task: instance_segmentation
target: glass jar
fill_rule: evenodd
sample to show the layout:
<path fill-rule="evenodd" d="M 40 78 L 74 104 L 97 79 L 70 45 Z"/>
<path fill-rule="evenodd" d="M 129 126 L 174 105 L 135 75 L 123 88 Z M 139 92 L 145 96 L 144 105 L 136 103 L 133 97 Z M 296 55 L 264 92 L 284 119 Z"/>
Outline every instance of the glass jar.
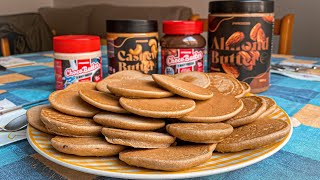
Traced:
<path fill-rule="evenodd" d="M 265 91 L 269 88 L 270 74 L 270 64 L 272 45 L 273 32 L 274 14 L 274 1 L 247 1 L 213 1 L 209 3 L 208 34 L 208 59 L 210 71 L 217 72 L 224 72 L 229 74 L 240 80 L 248 83 L 251 87 L 251 92 L 256 93 Z"/>
<path fill-rule="evenodd" d="M 206 42 L 204 38 L 201 34 L 203 31 L 203 23 L 200 21 L 163 21 L 163 31 L 165 34 L 162 38 L 160 43 L 162 48 L 161 52 L 162 60 L 162 74 L 175 74 L 190 71 L 195 71 L 204 72 L 204 49 Z"/>
<path fill-rule="evenodd" d="M 88 81 L 95 82 L 99 82 L 102 78 L 102 61 L 100 47 L 100 36 L 82 35 L 66 35 L 64 36 L 55 36 L 53 39 L 54 61 L 54 68 L 56 84 L 56 89 L 58 90 L 66 88 L 67 86 L 76 82 Z"/>
<path fill-rule="evenodd" d="M 151 74 L 158 73 L 158 36 L 157 21 L 151 20 L 106 20 L 107 30 L 107 51 L 109 63 L 108 70 L 109 68 L 109 75 L 119 71 L 128 70 L 135 70 L 140 71 L 146 74 Z"/>

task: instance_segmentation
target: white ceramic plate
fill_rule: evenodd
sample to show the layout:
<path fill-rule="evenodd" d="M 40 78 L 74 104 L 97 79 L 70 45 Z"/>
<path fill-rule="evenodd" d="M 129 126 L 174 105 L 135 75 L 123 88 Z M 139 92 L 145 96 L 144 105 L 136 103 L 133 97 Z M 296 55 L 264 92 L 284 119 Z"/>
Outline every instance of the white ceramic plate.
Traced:
<path fill-rule="evenodd" d="M 116 157 L 82 157 L 64 154 L 57 151 L 51 146 L 50 140 L 52 136 L 41 132 L 30 126 L 28 127 L 27 134 L 27 138 L 30 144 L 37 152 L 51 161 L 66 167 L 83 172 L 103 176 L 131 179 L 165 179 L 188 178 L 205 176 L 227 172 L 242 168 L 251 165 L 269 157 L 281 149 L 290 139 L 292 132 L 292 124 L 289 117 L 279 106 L 274 113 L 269 116 L 272 119 L 280 119 L 290 123 L 291 127 L 290 133 L 283 139 L 273 144 L 257 149 L 244 151 L 236 153 L 220 153 L 214 152 L 210 160 L 204 164 L 184 171 L 174 172 L 157 171 L 129 166 L 122 162 Z"/>

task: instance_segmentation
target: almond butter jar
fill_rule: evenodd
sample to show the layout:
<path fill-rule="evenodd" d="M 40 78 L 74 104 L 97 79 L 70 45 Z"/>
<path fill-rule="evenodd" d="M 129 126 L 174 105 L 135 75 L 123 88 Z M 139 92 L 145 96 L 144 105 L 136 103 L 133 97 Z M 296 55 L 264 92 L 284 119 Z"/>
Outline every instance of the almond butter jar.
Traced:
<path fill-rule="evenodd" d="M 109 63 L 108 69 L 109 75 L 119 71 L 128 70 L 134 70 L 142 72 L 146 74 L 151 74 L 158 73 L 158 34 L 157 21 L 151 20 L 106 20 L 107 30 L 107 51 Z"/>
<path fill-rule="evenodd" d="M 209 71 L 214 72 L 224 72 L 229 74 L 240 80 L 248 83 L 251 87 L 251 92 L 256 93 L 265 91 L 269 88 L 270 76 L 270 64 L 272 45 L 273 32 L 274 14 L 274 1 L 250 1 L 213 1 L 209 3 L 208 32 L 208 55 Z"/>

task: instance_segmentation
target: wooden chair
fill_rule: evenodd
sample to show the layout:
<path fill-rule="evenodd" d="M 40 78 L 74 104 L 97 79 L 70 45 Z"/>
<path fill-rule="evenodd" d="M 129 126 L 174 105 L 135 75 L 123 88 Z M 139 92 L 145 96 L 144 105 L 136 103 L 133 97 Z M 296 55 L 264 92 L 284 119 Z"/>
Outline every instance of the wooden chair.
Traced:
<path fill-rule="evenodd" d="M 279 45 L 278 54 L 284 54 L 288 55 L 291 54 L 292 37 L 294 18 L 294 14 L 288 14 L 283 17 L 284 18 L 278 19 L 276 19 L 274 23 L 274 35 L 279 35 L 280 39 L 279 41 Z M 208 19 L 202 19 L 197 13 L 190 18 L 190 20 L 194 21 L 199 20 L 203 22 L 203 27 L 204 31 L 208 31 Z"/>
<path fill-rule="evenodd" d="M 0 38 L 0 44 L 2 55 L 3 56 L 10 56 L 10 47 L 8 38 Z"/>

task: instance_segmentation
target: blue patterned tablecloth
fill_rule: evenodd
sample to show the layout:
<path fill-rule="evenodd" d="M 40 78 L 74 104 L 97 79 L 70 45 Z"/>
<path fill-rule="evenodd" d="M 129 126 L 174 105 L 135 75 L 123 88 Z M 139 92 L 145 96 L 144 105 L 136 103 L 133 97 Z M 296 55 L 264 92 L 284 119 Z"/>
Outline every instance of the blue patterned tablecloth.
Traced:
<path fill-rule="evenodd" d="M 271 86 L 269 90 L 260 94 L 268 96 L 274 99 L 280 107 L 284 109 L 289 115 L 294 117 L 300 121 L 301 125 L 294 128 L 292 137 L 288 144 L 278 152 L 272 156 L 260 162 L 245 168 L 230 172 L 201 178 L 204 179 L 307 179 L 320 179 L 320 82 L 300 80 L 289 78 L 281 75 L 271 74 Z M 17 57 L 37 62 L 37 64 L 22 67 L 12 68 L 5 71 L 0 71 L 0 100 L 7 99 L 18 105 L 42 99 L 48 97 L 51 92 L 55 90 L 55 84 L 52 58 L 43 55 L 49 52 L 18 55 L 14 57 Z M 75 171 L 61 166 L 49 161 L 34 151 L 26 139 L 12 144 L 0 147 L 0 179 L 104 179 L 104 178 Z M 301 60 L 320 63 L 320 58 L 314 58 L 291 56 L 274 55 L 271 61 L 276 62 L 290 60 L 297 61 Z M 102 61 L 106 62 L 105 55 Z"/>

